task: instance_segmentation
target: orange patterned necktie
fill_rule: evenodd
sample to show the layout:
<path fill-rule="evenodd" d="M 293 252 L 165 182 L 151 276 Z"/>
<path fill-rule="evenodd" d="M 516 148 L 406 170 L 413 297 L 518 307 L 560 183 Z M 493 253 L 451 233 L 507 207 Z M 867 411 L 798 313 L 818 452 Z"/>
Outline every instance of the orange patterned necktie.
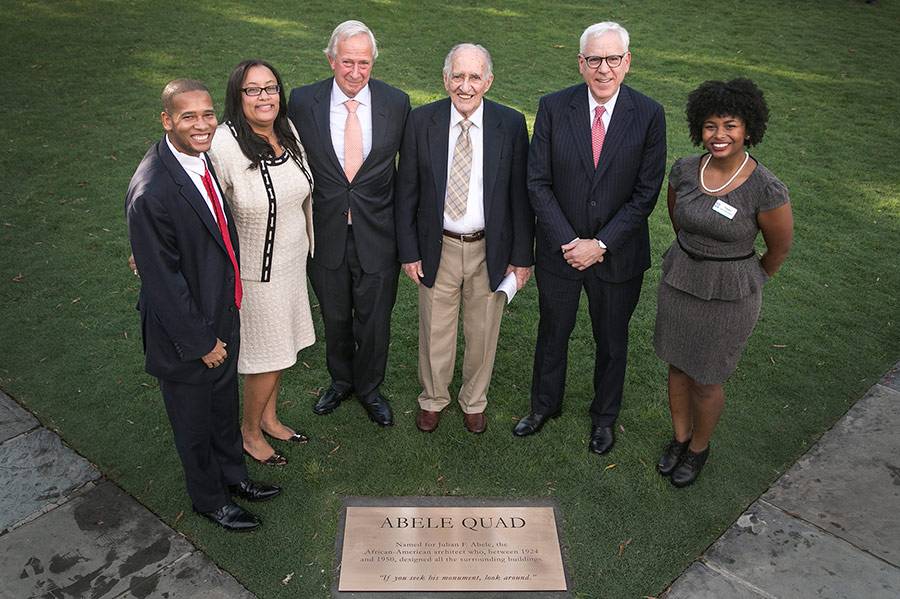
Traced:
<path fill-rule="evenodd" d="M 359 105 L 358 101 L 351 99 L 344 102 L 348 112 L 345 125 L 344 136 L 344 170 L 348 181 L 352 181 L 362 165 L 363 159 L 363 147 L 362 132 L 360 122 L 356 112 Z"/>

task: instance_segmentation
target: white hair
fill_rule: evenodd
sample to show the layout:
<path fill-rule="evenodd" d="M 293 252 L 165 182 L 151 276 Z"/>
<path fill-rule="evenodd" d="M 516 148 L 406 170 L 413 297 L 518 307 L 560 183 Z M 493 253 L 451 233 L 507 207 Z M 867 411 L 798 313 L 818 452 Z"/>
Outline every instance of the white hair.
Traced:
<path fill-rule="evenodd" d="M 628 53 L 630 37 L 626 29 L 616 22 L 601 22 L 589 26 L 582 34 L 580 40 L 580 52 L 584 53 L 586 47 L 590 40 L 601 36 L 610 31 L 616 32 L 619 36 L 623 46 L 623 52 Z"/>
<path fill-rule="evenodd" d="M 364 34 L 368 36 L 372 50 L 372 60 L 374 61 L 378 55 L 377 43 L 373 33 L 365 24 L 360 21 L 354 20 L 350 20 L 340 23 L 334 30 L 330 38 L 328 45 L 323 51 L 330 59 L 336 58 L 336 50 L 337 44 L 357 35 Z"/>
<path fill-rule="evenodd" d="M 485 71 L 483 74 L 485 78 L 489 78 L 493 76 L 493 67 L 491 55 L 487 49 L 479 44 L 467 43 L 459 43 L 452 47 L 445 59 L 443 69 L 443 74 L 448 78 L 451 73 L 453 58 L 458 51 L 465 49 L 470 49 L 480 51 L 483 56 L 485 64 Z"/>

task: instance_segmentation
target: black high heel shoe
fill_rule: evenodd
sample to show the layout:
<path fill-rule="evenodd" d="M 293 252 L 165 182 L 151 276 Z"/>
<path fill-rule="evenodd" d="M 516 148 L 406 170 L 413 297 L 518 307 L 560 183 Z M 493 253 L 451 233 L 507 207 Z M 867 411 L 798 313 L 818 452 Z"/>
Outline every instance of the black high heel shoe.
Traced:
<path fill-rule="evenodd" d="M 300 432 L 294 432 L 289 438 L 285 439 L 281 439 L 263 431 L 263 434 L 272 439 L 278 441 L 287 442 L 295 444 L 305 444 L 310 440 L 304 433 Z"/>
<path fill-rule="evenodd" d="M 666 447 L 658 462 L 656 467 L 658 472 L 663 476 L 667 476 L 671 475 L 678 465 L 687 449 L 690 442 L 690 438 L 683 442 L 679 442 L 674 436 Z"/>
<path fill-rule="evenodd" d="M 709 452 L 709 446 L 702 453 L 695 453 L 688 449 L 685 452 L 680 462 L 671 475 L 671 483 L 675 486 L 679 488 L 685 487 L 694 483 L 708 458 Z"/>
<path fill-rule="evenodd" d="M 265 466 L 278 467 L 286 466 L 288 462 L 287 458 L 275 450 L 272 455 L 265 459 L 261 459 L 257 458 L 244 449 L 243 453 L 256 462 Z"/>

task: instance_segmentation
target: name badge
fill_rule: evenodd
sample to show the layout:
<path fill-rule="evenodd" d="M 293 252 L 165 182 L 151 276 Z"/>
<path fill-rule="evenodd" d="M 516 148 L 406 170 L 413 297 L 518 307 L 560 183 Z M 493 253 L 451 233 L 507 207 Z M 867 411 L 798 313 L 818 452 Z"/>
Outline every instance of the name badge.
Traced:
<path fill-rule="evenodd" d="M 723 201 L 720 199 L 717 200 L 712 209 L 718 213 L 724 216 L 729 219 L 733 219 L 737 212 L 736 208 Z"/>

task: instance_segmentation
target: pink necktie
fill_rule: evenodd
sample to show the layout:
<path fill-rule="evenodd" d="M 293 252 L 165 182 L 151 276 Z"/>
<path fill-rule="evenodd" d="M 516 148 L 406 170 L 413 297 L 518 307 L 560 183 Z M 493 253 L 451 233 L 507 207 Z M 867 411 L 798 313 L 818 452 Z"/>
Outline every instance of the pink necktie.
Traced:
<path fill-rule="evenodd" d="M 348 181 L 352 181 L 362 165 L 363 159 L 363 143 L 361 126 L 356 111 L 360 102 L 351 99 L 344 102 L 348 112 L 345 125 L 344 138 L 344 169 Z"/>
<path fill-rule="evenodd" d="M 235 275 L 234 296 L 235 300 L 235 304 L 240 310 L 242 297 L 242 284 L 238 265 L 223 210 L 210 175 L 209 171 L 205 168 L 202 180 L 206 191 L 213 206 L 219 230 L 221 234 L 229 257 L 232 263 Z"/>
<path fill-rule="evenodd" d="M 605 106 L 597 106 L 595 109 L 595 117 L 593 123 L 591 135 L 592 143 L 593 156 L 595 168 L 597 167 L 605 137 L 605 128 L 602 119 L 605 110 Z"/>

